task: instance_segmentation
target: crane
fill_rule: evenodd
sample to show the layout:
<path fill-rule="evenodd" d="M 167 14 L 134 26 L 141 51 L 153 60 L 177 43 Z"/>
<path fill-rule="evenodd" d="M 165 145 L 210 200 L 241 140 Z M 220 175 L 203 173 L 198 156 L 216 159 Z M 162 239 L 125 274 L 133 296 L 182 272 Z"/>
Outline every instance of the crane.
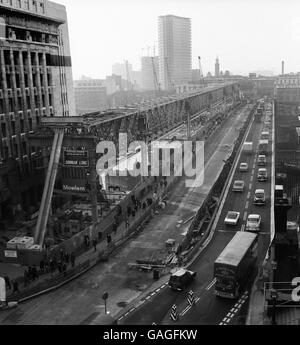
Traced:
<path fill-rule="evenodd" d="M 175 87 L 174 86 L 172 83 L 171 76 L 168 63 L 168 59 L 169 58 L 165 57 L 165 62 L 167 73 L 168 81 L 171 88 Z"/>
<path fill-rule="evenodd" d="M 206 86 L 205 85 L 204 77 L 203 73 L 201 61 L 201 57 L 199 56 L 198 55 L 199 65 L 199 69 L 200 81 L 200 85 Z"/>
<path fill-rule="evenodd" d="M 153 70 L 154 82 L 155 89 L 160 92 L 161 91 L 159 81 L 158 83 L 158 79 L 155 65 L 154 57 L 151 57 Z"/>

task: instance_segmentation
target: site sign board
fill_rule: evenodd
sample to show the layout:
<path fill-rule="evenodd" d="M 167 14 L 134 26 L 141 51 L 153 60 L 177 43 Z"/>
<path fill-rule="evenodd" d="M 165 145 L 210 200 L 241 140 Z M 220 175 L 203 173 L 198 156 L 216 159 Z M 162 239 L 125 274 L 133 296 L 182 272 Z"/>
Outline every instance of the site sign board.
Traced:
<path fill-rule="evenodd" d="M 63 163 L 65 166 L 76 167 L 88 167 L 89 165 L 89 152 L 85 150 L 64 150 L 63 157 Z"/>

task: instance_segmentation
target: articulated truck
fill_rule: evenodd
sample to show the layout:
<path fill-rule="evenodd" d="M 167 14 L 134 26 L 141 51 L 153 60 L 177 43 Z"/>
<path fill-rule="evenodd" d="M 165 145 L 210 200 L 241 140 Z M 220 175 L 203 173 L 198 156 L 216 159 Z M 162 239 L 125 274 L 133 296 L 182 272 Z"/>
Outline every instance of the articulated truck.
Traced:
<path fill-rule="evenodd" d="M 252 233 L 239 231 L 236 234 L 232 240 L 223 251 L 214 264 L 214 276 L 216 280 L 215 290 L 215 294 L 220 297 L 232 299 L 239 298 L 248 283 L 254 272 L 257 264 L 258 250 L 258 235 Z"/>

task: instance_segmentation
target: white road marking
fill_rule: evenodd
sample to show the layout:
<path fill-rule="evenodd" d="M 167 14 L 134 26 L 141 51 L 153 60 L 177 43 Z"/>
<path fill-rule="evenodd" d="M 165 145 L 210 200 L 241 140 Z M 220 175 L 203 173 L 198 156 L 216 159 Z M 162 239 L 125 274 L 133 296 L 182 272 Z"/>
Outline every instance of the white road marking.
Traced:
<path fill-rule="evenodd" d="M 198 296 L 195 300 L 195 303 L 197 303 L 200 299 Z"/>
<path fill-rule="evenodd" d="M 250 179 L 250 182 L 253 182 L 254 178 L 253 174 Z M 250 189 L 251 189 L 251 188 L 250 187 Z"/>
<path fill-rule="evenodd" d="M 247 197 L 247 199 L 250 199 L 251 193 L 249 190 Z"/>
<path fill-rule="evenodd" d="M 118 320 L 122 320 L 124 317 L 125 316 L 121 316 Z"/>
<path fill-rule="evenodd" d="M 251 190 L 253 185 L 252 184 L 251 182 L 249 185 L 249 189 Z"/>
<path fill-rule="evenodd" d="M 248 213 L 246 212 L 244 212 L 244 215 L 243 220 L 246 221 L 247 219 L 247 217 Z"/>
<path fill-rule="evenodd" d="M 249 207 L 249 201 L 247 201 L 245 207 L 246 211 Z"/>
<path fill-rule="evenodd" d="M 241 228 L 241 231 L 244 232 L 245 232 L 245 224 L 243 224 Z"/>
<path fill-rule="evenodd" d="M 208 291 L 215 285 L 217 280 L 216 281 L 216 277 L 206 288 L 207 292 Z"/>
<path fill-rule="evenodd" d="M 148 300 L 152 297 L 149 296 L 145 298 L 147 299 L 145 300 Z"/>

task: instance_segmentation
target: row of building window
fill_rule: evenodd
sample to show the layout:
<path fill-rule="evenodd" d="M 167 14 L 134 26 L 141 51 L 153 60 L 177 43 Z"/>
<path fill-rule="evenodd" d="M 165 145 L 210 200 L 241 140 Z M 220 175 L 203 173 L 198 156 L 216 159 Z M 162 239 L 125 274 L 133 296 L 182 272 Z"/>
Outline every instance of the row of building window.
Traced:
<path fill-rule="evenodd" d="M 27 10 L 27 11 L 31 10 L 35 10 L 35 12 L 43 13 L 44 15 L 45 11 L 45 7 L 44 2 L 35 0 L 11 0 L 0 0 L 0 3 L 17 8 Z"/>
<path fill-rule="evenodd" d="M 42 96 L 39 103 L 39 98 L 36 94 L 34 97 L 34 104 L 32 104 L 30 96 L 26 96 L 27 109 L 31 111 L 31 108 L 37 109 L 41 108 L 45 108 L 47 107 L 45 94 L 44 96 L 43 94 Z M 13 99 L 14 98 L 10 97 L 7 99 L 8 103 L 8 112 L 11 113 L 15 111 L 20 112 L 20 111 L 24 111 L 23 103 L 23 99 L 22 97 L 18 97 L 17 99 L 17 103 L 18 104 L 14 105 Z M 53 98 L 51 94 L 48 95 L 50 111 L 50 115 L 53 115 Z M 0 97 L 0 114 L 4 114 L 5 112 L 4 101 L 3 97 L 2 100 Z"/>

